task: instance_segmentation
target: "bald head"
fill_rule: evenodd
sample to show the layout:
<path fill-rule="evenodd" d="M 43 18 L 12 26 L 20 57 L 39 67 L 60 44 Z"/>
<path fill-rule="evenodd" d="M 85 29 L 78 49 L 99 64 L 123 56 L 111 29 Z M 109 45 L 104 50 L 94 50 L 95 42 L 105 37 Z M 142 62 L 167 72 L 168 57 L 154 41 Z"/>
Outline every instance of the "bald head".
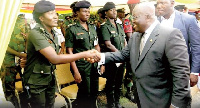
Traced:
<path fill-rule="evenodd" d="M 150 18 L 155 19 L 155 8 L 154 4 L 153 4 L 149 2 L 142 2 L 144 3 L 137 4 L 134 9 L 133 12 L 134 13 L 136 13 L 142 15 L 146 15 Z"/>
<path fill-rule="evenodd" d="M 142 33 L 144 33 L 151 25 L 152 24 L 153 24 L 156 19 L 155 12 L 155 7 L 152 3 L 148 2 L 142 2 L 144 3 L 137 4 L 134 9 L 132 15 L 133 13 L 133 19 L 134 27 L 135 31 Z"/>

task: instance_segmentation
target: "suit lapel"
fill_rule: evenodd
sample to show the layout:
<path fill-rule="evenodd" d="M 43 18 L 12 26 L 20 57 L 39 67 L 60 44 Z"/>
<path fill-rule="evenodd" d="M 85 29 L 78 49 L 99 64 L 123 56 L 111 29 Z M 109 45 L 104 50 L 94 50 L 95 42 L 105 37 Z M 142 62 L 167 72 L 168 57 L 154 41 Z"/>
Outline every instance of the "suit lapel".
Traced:
<path fill-rule="evenodd" d="M 136 53 L 135 59 L 136 64 L 137 63 L 139 58 L 139 51 L 140 45 L 141 35 L 143 34 L 139 33 L 138 34 L 136 37 L 135 42 L 135 55 Z"/>
<path fill-rule="evenodd" d="M 140 63 L 146 55 L 148 51 L 149 51 L 151 47 L 155 42 L 157 39 L 159 27 L 159 23 L 154 29 L 150 35 L 148 39 L 149 40 L 147 40 L 142 52 L 141 56 L 139 58 L 136 68 L 137 68 Z M 138 47 L 139 49 L 139 46 Z"/>

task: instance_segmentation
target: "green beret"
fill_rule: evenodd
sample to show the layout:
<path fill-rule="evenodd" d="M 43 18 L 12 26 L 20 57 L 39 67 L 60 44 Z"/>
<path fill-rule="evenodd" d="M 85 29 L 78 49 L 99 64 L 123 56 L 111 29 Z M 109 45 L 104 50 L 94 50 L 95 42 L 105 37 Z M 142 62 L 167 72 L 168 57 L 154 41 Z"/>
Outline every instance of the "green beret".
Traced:
<path fill-rule="evenodd" d="M 76 3 L 75 6 L 77 8 L 89 8 L 91 6 L 90 2 L 86 1 L 80 1 Z"/>
<path fill-rule="evenodd" d="M 55 4 L 53 4 L 53 3 L 49 1 L 42 0 L 38 2 L 34 5 L 34 10 L 32 11 L 39 13 L 44 13 L 50 11 L 55 10 Z"/>
<path fill-rule="evenodd" d="M 117 12 L 121 13 L 125 13 L 125 9 L 123 8 L 121 9 L 117 9 Z"/>
<path fill-rule="evenodd" d="M 115 4 L 112 2 L 108 2 L 104 5 L 103 10 L 105 11 L 115 8 Z"/>

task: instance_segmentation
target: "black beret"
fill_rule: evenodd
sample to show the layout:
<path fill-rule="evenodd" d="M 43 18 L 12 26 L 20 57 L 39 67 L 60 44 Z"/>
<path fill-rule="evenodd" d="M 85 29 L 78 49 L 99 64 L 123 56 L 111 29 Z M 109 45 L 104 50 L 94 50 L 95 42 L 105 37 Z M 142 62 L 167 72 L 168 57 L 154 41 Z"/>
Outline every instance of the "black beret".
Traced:
<path fill-rule="evenodd" d="M 108 2 L 104 5 L 103 10 L 105 11 L 109 10 L 113 8 L 115 8 L 115 4 L 112 2 Z"/>
<path fill-rule="evenodd" d="M 100 8 L 97 12 L 97 14 L 102 13 L 103 12 L 103 8 Z"/>
<path fill-rule="evenodd" d="M 53 3 L 49 1 L 42 0 L 38 2 L 34 5 L 34 10 L 32 11 L 39 13 L 43 13 L 53 10 L 55 10 L 55 4 L 53 4 Z"/>
<path fill-rule="evenodd" d="M 90 2 L 86 1 L 80 1 L 76 3 L 75 6 L 77 8 L 89 8 L 91 6 Z"/>
<path fill-rule="evenodd" d="M 125 13 L 125 9 L 123 8 L 121 9 L 117 9 L 117 12 L 124 13 Z"/>

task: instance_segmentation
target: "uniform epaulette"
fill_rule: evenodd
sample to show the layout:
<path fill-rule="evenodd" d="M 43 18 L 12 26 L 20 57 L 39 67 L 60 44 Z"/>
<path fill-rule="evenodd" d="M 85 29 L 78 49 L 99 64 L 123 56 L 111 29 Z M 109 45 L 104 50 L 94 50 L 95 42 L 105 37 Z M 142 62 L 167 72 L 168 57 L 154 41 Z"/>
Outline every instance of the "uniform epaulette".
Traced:
<path fill-rule="evenodd" d="M 68 27 L 70 27 L 76 24 L 77 23 L 72 23 L 74 24 L 69 24 Z"/>
<path fill-rule="evenodd" d="M 104 22 L 100 25 L 104 25 L 106 23 Z"/>

